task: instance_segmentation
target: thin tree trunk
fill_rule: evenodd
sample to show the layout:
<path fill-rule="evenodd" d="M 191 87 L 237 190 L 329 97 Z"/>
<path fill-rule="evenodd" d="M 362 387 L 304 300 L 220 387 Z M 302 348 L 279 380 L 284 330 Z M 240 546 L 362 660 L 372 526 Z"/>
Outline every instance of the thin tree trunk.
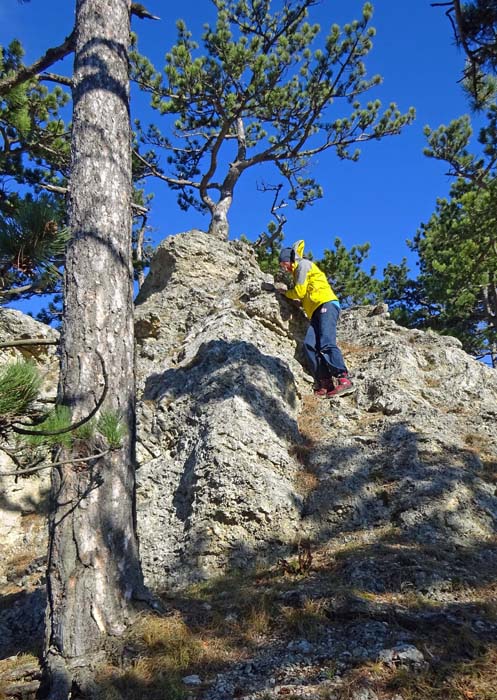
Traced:
<path fill-rule="evenodd" d="M 92 695 L 92 668 L 109 636 L 122 634 L 128 619 L 130 601 L 136 592 L 142 593 L 143 585 L 136 538 L 134 504 L 134 382 L 131 241 L 131 151 L 127 49 L 129 41 L 130 0 L 77 0 L 70 210 L 71 241 L 66 260 L 64 325 L 61 343 L 61 378 L 59 392 L 62 403 L 70 407 L 73 420 L 81 418 L 95 406 L 105 384 L 99 353 L 108 374 L 109 393 L 105 408 L 119 412 L 128 430 L 121 449 L 86 466 L 66 466 L 52 471 L 52 513 L 49 524 L 48 598 L 46 636 L 46 660 L 51 679 L 51 700 L 65 700 L 76 682 L 83 694 Z M 80 441 L 82 446 L 64 449 L 62 460 L 90 454 L 98 445 Z"/>
<path fill-rule="evenodd" d="M 229 232 L 229 225 L 227 215 L 232 202 L 232 193 L 228 196 L 224 196 L 220 200 L 211 210 L 211 221 L 209 227 L 208 233 L 222 240 L 228 240 Z"/>

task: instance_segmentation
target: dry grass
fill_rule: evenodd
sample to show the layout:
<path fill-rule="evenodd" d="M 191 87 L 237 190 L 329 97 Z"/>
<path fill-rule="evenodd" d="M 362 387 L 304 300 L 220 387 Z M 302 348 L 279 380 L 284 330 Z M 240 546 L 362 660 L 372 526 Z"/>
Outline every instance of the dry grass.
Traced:
<path fill-rule="evenodd" d="M 179 616 L 163 617 L 148 615 L 144 615 L 134 624 L 130 631 L 129 638 L 130 643 L 147 650 L 150 655 L 164 656 L 162 660 L 169 670 L 173 671 L 177 670 L 184 671 L 194 662 L 198 661 L 201 655 L 201 647 L 184 622 Z"/>
<path fill-rule="evenodd" d="M 319 600 L 307 599 L 300 608 L 281 607 L 280 631 L 290 638 L 303 638 L 312 642 L 320 639 L 324 634 L 328 620 L 326 614 L 326 606 L 325 601 Z"/>
<path fill-rule="evenodd" d="M 154 615 L 142 615 L 130 629 L 125 648 L 128 658 L 124 664 L 125 669 L 115 666 L 102 666 L 97 677 L 101 700 L 137 700 L 143 698 L 150 700 L 181 700 L 187 696 L 187 690 L 181 679 L 186 675 L 197 673 L 199 669 L 217 668 L 224 662 L 234 660 L 232 654 L 227 653 L 226 642 L 219 637 L 210 637 L 208 628 L 202 632 L 191 629 L 179 615 L 168 617 L 161 617 Z"/>
<path fill-rule="evenodd" d="M 428 669 L 416 672 L 405 668 L 399 669 L 385 668 L 382 674 L 378 674 L 375 680 L 379 689 L 388 692 L 394 691 L 401 694 L 404 700 L 497 700 L 497 685 L 495 681 L 495 672 L 497 661 L 497 648 L 491 648 L 473 660 L 455 662 L 442 660 Z"/>
<path fill-rule="evenodd" d="M 441 384 L 441 380 L 437 377 L 431 377 L 427 376 L 426 378 L 425 376 L 425 383 L 428 387 L 433 388 L 438 388 Z"/>
<path fill-rule="evenodd" d="M 177 603 L 177 611 L 173 616 L 142 615 L 130 629 L 125 646 L 126 657 L 125 670 L 119 666 L 101 667 L 98 679 L 101 700 L 181 700 L 195 695 L 195 688 L 187 688 L 181 680 L 185 675 L 196 674 L 207 680 L 221 670 L 247 657 L 271 631 L 276 617 L 272 596 L 257 587 L 257 578 L 242 579 L 235 576 L 192 586 Z"/>
<path fill-rule="evenodd" d="M 359 345 L 355 344 L 342 340 L 339 341 L 340 348 L 343 354 L 347 356 L 366 357 L 374 353 L 379 351 L 379 348 L 374 346 L 368 345 Z"/>
<path fill-rule="evenodd" d="M 300 433 L 304 439 L 306 445 L 311 449 L 319 442 L 329 437 L 329 412 L 327 412 L 329 405 L 328 401 L 313 395 L 308 395 L 303 398 L 303 405 L 302 410 L 298 418 L 298 425 Z"/>
<path fill-rule="evenodd" d="M 427 668 L 415 669 L 391 666 L 377 662 L 364 664 L 346 673 L 338 683 L 332 682 L 324 684 L 319 695 L 320 700 L 353 700 L 359 691 L 368 689 L 382 700 L 388 700 L 398 695 L 404 700 L 497 700 L 497 685 L 495 681 L 495 671 L 497 660 L 497 651 L 493 646 L 475 660 L 454 662 L 441 660 Z"/>
<path fill-rule="evenodd" d="M 9 572 L 10 577 L 17 579 L 23 576 L 26 572 L 29 566 L 35 558 L 35 551 L 31 552 L 18 554 L 9 558 L 5 564 L 5 570 Z"/>
<path fill-rule="evenodd" d="M 465 444 L 469 446 L 478 448 L 483 446 L 485 442 L 485 438 L 477 433 L 466 433 L 463 438 Z"/>
<path fill-rule="evenodd" d="M 299 493 L 303 496 L 307 496 L 317 489 L 319 485 L 319 479 L 315 473 L 309 470 L 301 470 L 296 473 L 294 481 L 294 484 L 297 491 Z"/>
<path fill-rule="evenodd" d="M 399 555 L 412 558 L 415 566 L 429 567 L 440 552 L 400 544 L 395 528 L 386 527 L 357 533 L 349 543 L 338 540 L 313 551 L 313 566 L 307 576 L 287 576 L 278 565 L 250 575 L 226 577 L 193 586 L 181 595 L 169 600 L 176 612 L 171 616 L 142 615 L 133 626 L 126 640 L 123 656 L 118 665 L 102 667 L 99 674 L 100 700 L 193 700 L 202 696 L 215 675 L 254 655 L 274 639 L 304 639 L 314 642 L 321 640 L 331 625 L 338 626 L 358 620 L 376 619 L 376 614 L 391 611 L 391 626 L 395 626 L 395 610 L 415 621 L 418 614 L 442 607 L 409 587 L 404 589 L 396 578 Z M 413 644 L 424 654 L 427 664 L 419 669 L 367 661 L 337 676 L 332 665 L 327 681 L 321 682 L 315 696 L 323 700 L 352 700 L 359 689 L 369 688 L 382 700 L 390 700 L 397 694 L 405 700 L 497 700 L 495 677 L 497 649 L 472 631 L 471 619 L 497 620 L 497 585 L 493 581 L 476 592 L 467 589 L 457 593 L 460 625 L 452 625 L 448 622 L 426 623 L 420 614 L 419 623 L 409 628 Z M 382 593 L 354 590 L 343 577 L 344 566 L 351 562 L 369 560 L 373 556 L 392 572 L 392 589 Z M 197 673 L 203 681 L 198 688 L 185 687 L 182 677 Z M 297 588 L 301 594 L 296 607 L 282 593 Z M 348 597 L 353 605 L 347 608 Z M 365 603 L 358 606 L 358 598 Z"/>

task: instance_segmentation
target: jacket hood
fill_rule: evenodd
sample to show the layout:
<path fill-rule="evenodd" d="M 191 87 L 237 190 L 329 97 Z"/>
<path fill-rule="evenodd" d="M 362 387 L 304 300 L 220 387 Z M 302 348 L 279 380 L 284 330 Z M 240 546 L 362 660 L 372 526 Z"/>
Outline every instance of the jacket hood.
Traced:
<path fill-rule="evenodd" d="M 279 262 L 288 262 L 297 263 L 301 261 L 303 256 L 304 246 L 304 240 L 299 240 L 294 243 L 291 247 L 285 247 L 281 249 L 279 257 Z"/>
<path fill-rule="evenodd" d="M 300 261 L 303 257 L 305 243 L 304 240 L 298 240 L 293 244 L 292 248 L 295 252 L 295 259 L 296 261 Z"/>

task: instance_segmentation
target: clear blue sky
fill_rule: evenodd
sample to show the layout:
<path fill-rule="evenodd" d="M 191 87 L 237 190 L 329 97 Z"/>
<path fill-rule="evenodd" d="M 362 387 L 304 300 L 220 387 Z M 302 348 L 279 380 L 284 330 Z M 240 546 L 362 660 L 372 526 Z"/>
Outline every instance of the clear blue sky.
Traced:
<path fill-rule="evenodd" d="M 382 85 L 370 94 L 372 98 L 379 97 L 385 106 L 394 100 L 403 112 L 413 105 L 417 112 L 416 121 L 399 136 L 364 144 L 359 162 L 339 161 L 332 151 L 321 155 L 314 165 L 314 173 L 324 188 L 324 198 L 302 212 L 287 207 L 286 243 L 302 238 L 318 258 L 338 235 L 348 247 L 368 241 L 372 244 L 368 263 L 375 264 L 380 272 L 388 261 L 399 262 L 404 255 L 415 263 L 404 241 L 413 236 L 421 222 L 427 221 L 434 209 L 436 198 L 447 194 L 450 182 L 445 174 L 447 167 L 423 155 L 423 125 L 435 127 L 469 111 L 458 81 L 464 57 L 454 44 L 450 25 L 441 8 L 430 8 L 430 0 L 376 0 L 372 24 L 377 30 L 373 51 L 366 60 L 369 76 L 379 72 L 384 78 Z M 0 44 L 6 45 L 13 37 L 21 40 L 26 50 L 26 63 L 34 60 L 50 46 L 58 44 L 73 29 L 74 3 L 70 0 L 33 0 L 26 4 L 13 0 L 0 0 Z M 192 0 L 182 3 L 148 0 L 144 3 L 152 13 L 161 17 L 160 21 L 133 20 L 133 28 L 139 32 L 141 51 L 151 57 L 157 68 L 163 68 L 165 53 L 176 38 L 175 22 L 180 16 L 199 40 L 203 24 L 215 17 L 211 0 Z M 271 195 L 256 192 L 258 173 L 247 171 L 237 187 L 230 217 L 232 238 L 243 233 L 254 240 L 268 223 Z M 164 182 L 151 183 L 155 192 L 150 223 L 154 228 L 154 242 L 192 227 L 207 228 L 208 218 L 194 211 L 182 212 Z M 310 20 L 320 23 L 324 33 L 332 23 L 341 24 L 361 16 L 362 1 L 323 0 L 311 11 Z M 132 100 L 133 115 L 148 121 L 140 106 L 143 97 Z M 67 73 L 71 71 L 72 58 L 61 64 L 56 64 L 51 70 Z"/>

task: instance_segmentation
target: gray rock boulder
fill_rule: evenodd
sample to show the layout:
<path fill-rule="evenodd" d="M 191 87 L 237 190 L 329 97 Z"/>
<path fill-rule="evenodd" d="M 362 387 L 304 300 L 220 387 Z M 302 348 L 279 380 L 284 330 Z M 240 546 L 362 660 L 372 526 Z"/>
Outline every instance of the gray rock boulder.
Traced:
<path fill-rule="evenodd" d="M 300 344 L 306 324 L 297 305 L 274 293 L 272 277 L 262 274 L 249 248 L 240 242 L 220 242 L 197 230 L 167 239 L 159 248 L 137 302 L 136 316 L 138 344 L 138 521 L 142 556 L 148 583 L 155 587 L 177 585 L 276 559 L 304 537 L 318 542 L 395 528 L 409 542 L 470 546 L 490 540 L 496 534 L 497 510 L 494 476 L 497 460 L 497 381 L 496 372 L 464 353 L 457 339 L 401 328 L 390 319 L 385 305 L 343 311 L 338 336 L 357 389 L 354 395 L 329 402 L 312 397 L 311 380 L 301 363 Z M 381 588 L 381 572 L 363 566 L 350 574 Z"/>
<path fill-rule="evenodd" d="M 5 548 L 4 552 L 13 556 L 16 551 L 21 552 L 31 540 L 32 536 L 37 542 L 39 538 L 39 523 L 32 519 L 24 523 L 24 516 L 44 512 L 49 490 L 49 472 L 43 471 L 29 477 L 0 476 L 0 541 Z M 59 338 L 57 331 L 16 310 L 0 308 L 0 343 L 6 345 L 16 340 L 40 339 L 40 344 L 18 345 L 0 348 L 0 366 L 25 359 L 35 361 L 42 377 L 40 400 L 46 402 L 55 399 L 58 374 L 58 364 L 55 345 L 45 343 L 55 341 Z M 0 451 L 0 473 L 16 470 L 15 462 L 4 451 Z M 0 580 L 4 572 L 5 556 L 0 562 Z M 14 443 L 6 446 L 15 452 L 18 446 Z M 45 540 L 44 529 L 41 540 Z"/>
<path fill-rule="evenodd" d="M 261 272 L 250 249 L 242 243 L 222 243 L 197 230 L 165 240 L 159 248 L 137 302 L 139 409 L 138 423 L 139 463 L 137 492 L 141 551 L 148 582 L 155 586 L 189 581 L 210 576 L 227 568 L 243 568 L 259 559 L 275 558 L 298 536 L 303 500 L 294 487 L 299 465 L 292 451 L 301 441 L 297 420 L 301 394 L 310 383 L 296 357 L 296 346 L 290 327 L 293 322 L 288 302 L 275 295 L 271 278 Z"/>
<path fill-rule="evenodd" d="M 44 575 L 47 547 L 47 535 L 46 518 L 50 485 L 49 470 L 37 472 L 28 476 L 1 476 L 16 469 L 16 463 L 4 450 L 0 451 L 0 596 L 8 603 L 0 608 L 0 655 L 28 651 L 42 639 L 44 622 L 45 594 L 41 581 Z M 58 374 L 58 361 L 55 344 L 48 344 L 58 339 L 57 331 L 16 310 L 0 308 L 0 343 L 5 346 L 0 349 L 0 366 L 25 359 L 34 360 L 43 379 L 39 398 L 45 403 L 55 399 Z M 34 692 L 39 684 L 39 678 L 31 680 L 31 673 L 22 666 L 17 670 L 30 680 L 25 684 L 6 677 L 2 679 L 6 686 L 19 688 L 18 695 Z M 10 435 L 10 442 L 2 441 L 2 446 L 24 460 L 31 461 L 18 449 L 22 446 Z M 15 340 L 40 339 L 39 343 L 4 347 Z"/>

